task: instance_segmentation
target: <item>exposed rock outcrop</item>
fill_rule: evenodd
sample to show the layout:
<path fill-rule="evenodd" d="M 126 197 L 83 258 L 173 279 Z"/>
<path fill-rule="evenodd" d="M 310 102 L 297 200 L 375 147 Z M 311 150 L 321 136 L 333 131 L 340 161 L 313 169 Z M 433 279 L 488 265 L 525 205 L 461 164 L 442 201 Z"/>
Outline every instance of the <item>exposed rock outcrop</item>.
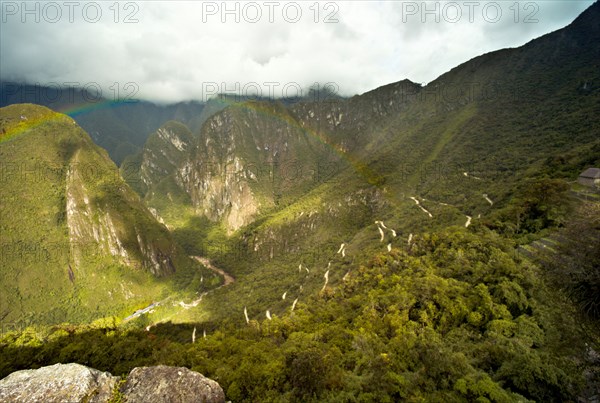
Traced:
<path fill-rule="evenodd" d="M 107 403 L 114 395 L 118 378 L 107 372 L 103 372 L 78 364 L 57 364 L 34 370 L 24 370 L 15 372 L 0 381 L 0 402 L 32 402 L 57 403 L 70 402 Z M 175 402 L 182 403 L 193 402 L 220 403 L 225 402 L 224 392 L 218 383 L 198 373 L 182 367 L 156 366 L 134 368 L 128 376 L 119 393 L 130 403 L 143 402 L 166 403 Z"/>
<path fill-rule="evenodd" d="M 155 221 L 153 216 L 142 206 L 138 196 L 117 178 L 108 175 L 104 176 L 90 177 L 82 167 L 89 167 L 82 162 L 97 157 L 90 152 L 78 152 L 74 154 L 66 172 L 66 220 L 69 233 L 70 245 L 85 245 L 90 242 L 97 244 L 100 253 L 113 256 L 123 263 L 131 266 L 147 268 L 154 276 L 163 276 L 173 273 L 175 269 L 171 256 L 175 255 L 175 246 L 166 228 Z M 76 246 L 73 256 L 76 269 L 85 258 Z M 97 186 L 102 181 L 100 193 Z M 149 231 L 155 231 L 153 236 L 149 236 Z M 105 164 L 112 164 L 107 159 Z"/>
<path fill-rule="evenodd" d="M 126 383 L 122 390 L 128 403 L 163 402 L 167 403 L 184 402 L 205 402 L 209 403 L 225 402 L 224 392 L 218 383 L 198 373 L 182 367 L 155 366 L 153 367 L 142 367 L 133 369 L 127 378 Z"/>
<path fill-rule="evenodd" d="M 186 157 L 193 143 L 193 136 L 189 129 L 183 124 L 174 121 L 170 121 L 165 124 L 149 137 L 142 153 L 139 173 L 144 192 L 174 172 Z"/>
<path fill-rule="evenodd" d="M 88 402 L 93 403 L 108 402 L 118 378 L 113 376 L 107 372 L 103 372 L 78 364 L 73 363 L 69 364 L 57 364 L 34 370 L 24 370 L 15 372 L 0 381 L 0 402 L 43 402 L 47 403 L 80 402 Z"/>
<path fill-rule="evenodd" d="M 348 99 L 334 99 L 317 102 L 300 102 L 289 107 L 277 102 L 255 101 L 236 103 L 208 119 L 194 139 L 186 128 L 169 123 L 150 137 L 139 160 L 140 192 L 160 214 L 160 201 L 153 204 L 156 192 L 182 192 L 176 199 L 188 200 L 198 214 L 207 217 L 210 221 L 222 223 L 230 234 L 254 221 L 262 212 L 290 203 L 349 167 L 341 156 L 350 151 L 362 150 L 371 137 L 362 134 L 369 127 L 383 124 L 382 120 L 404 112 L 416 97 L 422 86 L 406 80 Z M 380 179 L 368 169 L 362 169 L 368 180 L 375 182 Z"/>

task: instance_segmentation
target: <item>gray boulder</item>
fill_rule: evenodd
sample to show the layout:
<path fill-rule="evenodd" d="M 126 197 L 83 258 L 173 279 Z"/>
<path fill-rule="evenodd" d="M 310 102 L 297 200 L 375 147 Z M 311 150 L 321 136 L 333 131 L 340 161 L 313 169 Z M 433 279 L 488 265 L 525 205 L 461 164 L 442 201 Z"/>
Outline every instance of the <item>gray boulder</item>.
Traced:
<path fill-rule="evenodd" d="M 24 370 L 15 372 L 0 381 L 0 402 L 84 403 L 106 403 L 110 400 L 119 378 L 107 373 L 78 364 L 57 364 L 34 370 Z M 218 383 L 198 373 L 182 367 L 157 366 L 133 368 L 120 390 L 127 403 L 197 403 L 225 403 L 225 394 Z"/>
<path fill-rule="evenodd" d="M 23 370 L 15 372 L 0 381 L 0 402 L 42 402 L 46 403 L 85 402 L 96 403 L 105 402 L 109 400 L 116 382 L 118 378 L 106 372 L 102 372 L 79 364 L 73 363 L 69 364 L 57 364 L 34 370 Z"/>
<path fill-rule="evenodd" d="M 127 378 L 126 383 L 122 389 L 128 403 L 145 403 L 149 402 L 164 403 L 193 403 L 225 403 L 225 394 L 218 383 L 198 373 L 182 367 L 155 366 L 153 367 L 141 367 L 133 369 Z"/>

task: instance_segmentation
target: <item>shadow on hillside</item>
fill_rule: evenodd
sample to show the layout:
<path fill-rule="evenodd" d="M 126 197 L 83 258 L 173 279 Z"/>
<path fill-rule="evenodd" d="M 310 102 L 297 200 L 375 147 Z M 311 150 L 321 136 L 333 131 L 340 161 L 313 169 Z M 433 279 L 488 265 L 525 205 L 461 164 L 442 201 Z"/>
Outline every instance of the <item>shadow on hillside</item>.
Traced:
<path fill-rule="evenodd" d="M 176 242 L 183 247 L 187 254 L 190 255 L 206 256 L 206 246 L 208 235 L 211 229 L 215 227 L 215 223 L 212 222 L 207 218 L 203 216 L 194 216 L 189 218 L 185 226 L 177 228 L 171 231 Z"/>
<path fill-rule="evenodd" d="M 198 324 L 194 323 L 182 324 L 162 323 L 152 327 L 150 331 L 137 327 L 144 324 L 142 319 L 117 328 L 113 326 L 95 328 L 91 325 L 84 325 L 88 330 L 78 330 L 77 325 L 62 325 L 53 327 L 50 335 L 42 343 L 33 329 L 29 327 L 13 338 L 8 334 L 2 342 L 10 344 L 0 344 L 0 379 L 15 371 L 25 369 L 33 369 L 58 363 L 69 363 L 74 362 L 116 375 L 128 374 L 134 367 L 156 365 L 191 366 L 190 357 L 182 352 L 192 343 L 192 335 L 196 327 L 196 343 L 202 342 L 204 330 L 210 334 L 215 329 L 215 324 L 209 323 Z"/>

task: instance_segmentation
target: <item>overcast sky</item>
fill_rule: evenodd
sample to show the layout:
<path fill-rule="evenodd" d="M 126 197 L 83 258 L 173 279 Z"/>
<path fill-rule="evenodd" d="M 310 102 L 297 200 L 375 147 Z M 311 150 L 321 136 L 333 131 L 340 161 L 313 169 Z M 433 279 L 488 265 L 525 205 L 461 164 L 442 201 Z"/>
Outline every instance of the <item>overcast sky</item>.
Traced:
<path fill-rule="evenodd" d="M 532 39 L 567 25 L 594 1 L 459 1 L 455 2 L 367 1 L 298 2 L 276 1 L 238 2 L 164 1 L 28 2 L 0 0 L 1 11 L 0 40 L 0 80 L 68 86 L 77 83 L 91 91 L 101 91 L 105 98 L 128 97 L 163 102 L 202 100 L 218 92 L 237 92 L 277 97 L 297 95 L 298 87 L 305 88 L 314 83 L 336 89 L 342 95 L 355 95 L 406 78 L 418 83 L 427 83 L 452 68 L 478 55 L 501 48 L 521 46 Z"/>

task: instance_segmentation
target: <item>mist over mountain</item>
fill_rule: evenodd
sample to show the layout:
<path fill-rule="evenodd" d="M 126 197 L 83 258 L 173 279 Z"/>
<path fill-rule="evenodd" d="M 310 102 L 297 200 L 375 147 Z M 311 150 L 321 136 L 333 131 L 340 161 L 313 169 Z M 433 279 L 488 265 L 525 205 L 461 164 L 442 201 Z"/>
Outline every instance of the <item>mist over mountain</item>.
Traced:
<path fill-rule="evenodd" d="M 193 100 L 207 101 L 209 94 L 227 93 L 234 88 L 240 96 L 258 88 L 264 97 L 278 98 L 288 96 L 287 89 L 306 88 L 315 83 L 336 82 L 341 96 L 352 96 L 403 78 L 426 84 L 461 62 L 496 49 L 521 46 L 528 41 L 566 25 L 592 4 L 593 0 L 554 0 L 533 2 L 489 2 L 472 4 L 468 2 L 360 2 L 346 1 L 314 3 L 294 2 L 279 3 L 243 2 L 227 5 L 220 2 L 181 2 L 174 6 L 167 2 L 52 4 L 26 5 L 8 2 L 3 9 L 3 34 L 1 38 L 0 81 L 47 84 L 77 82 L 83 86 L 97 84 L 107 99 L 117 92 L 126 96 L 133 92 L 128 83 L 137 84 L 137 98 L 153 102 L 172 103 Z"/>
<path fill-rule="evenodd" d="M 95 143 L 107 150 L 113 160 L 119 165 L 125 157 L 138 151 L 147 139 L 148 135 L 154 131 L 166 120 L 176 119 L 196 127 L 203 122 L 198 119 L 204 107 L 204 103 L 192 102 L 164 105 L 159 105 L 130 97 L 118 98 L 114 96 L 103 97 L 101 92 L 95 87 L 84 89 L 60 85 L 47 87 L 37 84 L 26 84 L 3 81 L 0 86 L 0 106 L 24 103 L 32 103 L 49 107 L 53 110 L 70 115 L 91 136 Z"/>
<path fill-rule="evenodd" d="M 466 61 L 423 86 L 406 78 L 348 98 L 319 86 L 301 98 L 240 97 L 228 93 L 203 103 L 194 102 L 160 106 L 141 101 L 73 115 L 73 108 L 92 106 L 80 91 L 76 102 L 50 104 L 70 116 L 37 105 L 16 103 L 0 109 L 0 152 L 1 170 L 0 225 L 3 236 L 0 318 L 11 326 L 0 337 L 0 374 L 55 363 L 76 362 L 121 376 L 142 365 L 184 365 L 217 381 L 231 401 L 597 401 L 600 306 L 598 299 L 600 223 L 600 2 L 594 3 L 567 26 L 517 47 L 492 51 Z M 103 132 L 86 134 L 86 124 Z"/>
<path fill-rule="evenodd" d="M 110 157 L 119 166 L 127 156 L 139 152 L 149 135 L 155 131 L 166 121 L 174 120 L 189 126 L 193 133 L 197 133 L 207 118 L 229 105 L 251 99 L 258 100 L 273 100 L 273 98 L 234 94 L 216 94 L 212 97 L 195 101 L 157 104 L 136 98 L 137 87 L 136 83 L 128 83 L 127 90 L 119 92 L 115 89 L 108 97 L 96 83 L 90 83 L 83 89 L 72 83 L 65 85 L 56 84 L 49 86 L 3 81 L 0 84 L 0 107 L 16 104 L 31 103 L 46 106 L 58 112 L 67 114 L 89 133 L 95 143 L 108 151 Z M 337 87 L 317 86 L 306 90 L 303 97 L 291 96 L 280 100 L 288 105 L 304 100 L 327 100 L 339 98 Z"/>

